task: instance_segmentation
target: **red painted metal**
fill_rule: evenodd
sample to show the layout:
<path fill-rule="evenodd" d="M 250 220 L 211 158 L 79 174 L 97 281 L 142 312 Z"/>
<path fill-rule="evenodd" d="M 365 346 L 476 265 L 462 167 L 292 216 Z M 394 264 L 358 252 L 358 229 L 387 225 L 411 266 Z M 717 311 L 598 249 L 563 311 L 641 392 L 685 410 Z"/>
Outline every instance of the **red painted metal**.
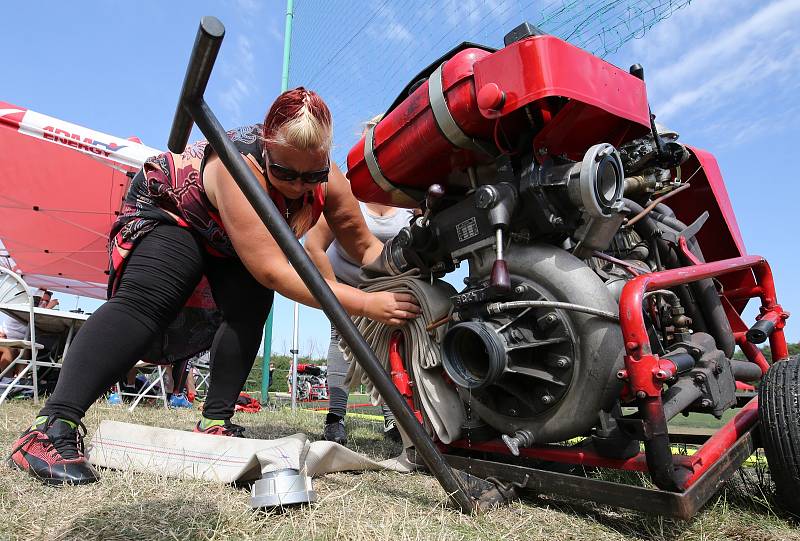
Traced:
<path fill-rule="evenodd" d="M 604 467 L 622 470 L 647 472 L 647 467 L 644 454 L 640 453 L 632 458 L 623 460 L 617 459 L 610 459 L 588 450 L 567 447 L 549 446 L 534 446 L 519 449 L 520 457 L 531 459 L 599 467 Z M 464 440 L 459 440 L 451 443 L 448 447 L 511 456 L 510 452 L 503 442 L 499 440 L 494 440 L 483 442 L 476 442 Z"/>
<path fill-rule="evenodd" d="M 428 81 L 425 81 L 403 102 L 384 117 L 374 130 L 374 150 L 378 164 L 387 179 L 399 186 L 425 191 L 430 185 L 437 183 L 447 186 L 450 174 L 464 175 L 458 171 L 489 157 L 455 147 L 444 137 L 435 120 L 428 96 Z M 459 52 L 447 61 L 442 70 L 442 86 L 451 115 L 459 126 L 468 136 L 490 141 L 495 122 L 480 115 L 473 80 L 473 66 L 477 61 L 490 55 L 489 51 L 471 48 Z M 364 139 L 362 138 L 350 151 L 347 158 L 349 178 L 353 192 L 359 200 L 399 206 L 414 207 L 416 203 L 401 197 L 395 192 L 386 192 L 375 183 L 364 159 Z"/>
<path fill-rule="evenodd" d="M 406 400 L 410 408 L 421 424 L 422 422 L 422 417 L 421 413 L 416 407 L 413 400 L 412 384 L 406 370 L 405 365 L 400 348 L 403 338 L 403 334 L 399 331 L 395 331 L 390 338 L 389 347 L 389 358 L 392 381 L 400 393 Z"/>
<path fill-rule="evenodd" d="M 468 136 L 491 142 L 498 114 L 503 125 L 519 123 L 529 126 L 527 118 L 519 109 L 527 105 L 546 125 L 536 138 L 537 148 L 548 148 L 536 156 L 559 155 L 580 158 L 591 145 L 602 142 L 618 143 L 646 134 L 649 127 L 649 114 L 644 83 L 626 72 L 572 45 L 551 36 L 539 36 L 520 41 L 493 53 L 478 49 L 467 49 L 457 53 L 445 63 L 442 71 L 443 87 L 448 107 L 455 121 Z M 404 101 L 388 114 L 375 128 L 375 156 L 384 176 L 394 185 L 422 193 L 432 184 L 438 183 L 448 187 L 469 185 L 463 171 L 469 165 L 486 161 L 488 157 L 477 152 L 454 147 L 443 135 L 434 118 L 428 96 L 428 81 L 425 81 Z M 348 175 L 354 195 L 363 201 L 411 207 L 417 203 L 397 191 L 386 191 L 375 183 L 364 159 L 364 142 L 363 138 L 348 153 Z M 566 107 L 554 109 L 548 98 L 566 98 L 570 100 Z M 482 92 L 483 106 L 478 103 Z"/>
<path fill-rule="evenodd" d="M 757 390 L 754 386 L 744 382 L 736 380 L 736 389 L 740 391 L 746 391 L 751 392 Z"/>
<path fill-rule="evenodd" d="M 615 469 L 619 470 L 647 472 L 648 470 L 644 453 L 639 453 L 630 459 L 616 459 L 605 457 L 587 449 L 549 445 L 542 445 L 519 449 L 519 456 L 528 459 Z M 502 455 L 512 456 L 510 452 L 503 442 L 499 440 L 492 440 L 484 442 L 475 442 L 462 439 L 449 444 L 444 448 L 457 448 Z M 675 455 L 674 460 L 676 465 L 691 468 L 693 464 L 693 458 L 685 455 Z"/>
<path fill-rule="evenodd" d="M 670 198 L 669 205 L 682 222 L 690 224 L 704 212 L 709 212 L 709 217 L 705 224 L 696 235 L 706 261 L 717 261 L 742 256 L 747 254 L 731 202 L 715 156 L 704 150 L 689 146 L 692 157 L 681 166 L 681 177 L 685 181 L 690 179 L 691 189 L 679 193 Z M 755 285 L 752 273 L 745 271 L 726 274 L 718 278 L 726 292 L 738 292 Z M 729 296 L 737 312 L 742 312 L 747 301 Z"/>
<path fill-rule="evenodd" d="M 692 456 L 693 470 L 685 485 L 685 489 L 693 484 L 718 460 L 730 449 L 732 445 L 758 421 L 758 401 L 757 397 L 750 400 L 746 406 L 732 419 L 721 428 Z"/>
<path fill-rule="evenodd" d="M 478 89 L 494 82 L 506 95 L 506 100 L 500 111 L 504 115 L 536 101 L 554 96 L 565 97 L 581 102 L 621 119 L 649 129 L 649 115 L 647 97 L 643 81 L 573 45 L 552 36 L 539 36 L 517 41 L 475 64 L 475 82 Z"/>
<path fill-rule="evenodd" d="M 628 282 L 622 292 L 620 303 L 620 321 L 626 349 L 625 363 L 632 392 L 641 397 L 657 397 L 661 394 L 662 382 L 655 377 L 657 371 L 663 369 L 659 356 L 652 354 L 642 312 L 642 302 L 645 293 L 650 290 L 666 288 L 707 278 L 715 277 L 740 271 L 752 271 L 762 291 L 761 301 L 764 313 L 777 312 L 783 313 L 776 301 L 775 289 L 771 271 L 766 260 L 758 256 L 744 256 L 726 260 L 641 275 Z M 771 336 L 771 345 L 774 339 L 778 358 L 787 351 L 783 330 L 776 330 Z"/>

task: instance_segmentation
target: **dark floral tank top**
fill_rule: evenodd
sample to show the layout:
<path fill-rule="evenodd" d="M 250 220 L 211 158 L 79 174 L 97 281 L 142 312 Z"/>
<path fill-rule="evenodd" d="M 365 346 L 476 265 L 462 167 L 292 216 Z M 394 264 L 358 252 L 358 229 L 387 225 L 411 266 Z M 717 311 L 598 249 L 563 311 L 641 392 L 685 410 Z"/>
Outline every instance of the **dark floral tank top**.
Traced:
<path fill-rule="evenodd" d="M 206 159 L 214 152 L 206 140 L 189 145 L 182 154 L 164 153 L 149 158 L 139 173 L 132 179 L 120 213 L 111 231 L 109 242 L 109 299 L 116 289 L 127 257 L 132 251 L 139 240 L 161 223 L 167 223 L 191 229 L 198 237 L 211 255 L 222 257 L 238 257 L 225 230 L 217 210 L 208 199 L 202 181 L 202 172 Z M 263 173 L 266 166 L 263 154 L 262 125 L 256 124 L 235 129 L 227 132 L 228 136 L 245 159 L 255 164 Z M 316 222 L 324 209 L 325 185 L 320 183 L 305 203 L 312 203 L 312 223 Z M 284 217 L 290 222 L 292 212 L 287 212 L 287 203 L 283 196 L 268 184 L 268 193 Z"/>

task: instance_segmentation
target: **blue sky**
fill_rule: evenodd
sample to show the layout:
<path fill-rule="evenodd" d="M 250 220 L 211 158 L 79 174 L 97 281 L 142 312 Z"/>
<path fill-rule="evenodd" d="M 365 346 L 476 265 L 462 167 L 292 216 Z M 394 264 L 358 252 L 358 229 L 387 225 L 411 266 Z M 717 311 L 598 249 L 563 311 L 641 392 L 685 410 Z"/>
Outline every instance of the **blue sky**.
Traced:
<path fill-rule="evenodd" d="M 228 31 L 205 97 L 223 124 L 230 127 L 259 121 L 280 88 L 285 1 L 192 1 L 160 2 L 144 0 L 129 3 L 99 1 L 38 3 L 10 1 L 3 4 L 7 21 L 0 36 L 0 50 L 4 51 L 4 72 L 0 80 L 0 99 L 123 138 L 134 134 L 149 146 L 164 149 L 190 48 L 201 16 L 211 14 L 221 18 Z M 695 0 L 652 28 L 642 39 L 632 40 L 606 59 L 624 68 L 637 61 L 645 66 L 651 105 L 661 121 L 680 133 L 683 141 L 714 152 L 720 164 L 748 251 L 768 257 L 775 272 L 780 300 L 788 310 L 800 305 L 800 287 L 792 280 L 798 266 L 796 235 L 800 229 L 797 182 L 793 161 L 800 117 L 800 69 L 800 1 Z M 535 23 L 540 18 L 539 3 L 520 0 L 454 1 L 436 12 L 424 1 L 366 2 L 352 13 L 321 13 L 319 5 L 332 9 L 353 4 L 341 0 L 322 3 L 296 0 L 295 53 L 291 82 L 317 88 L 330 104 L 337 124 L 335 157 L 341 161 L 358 133 L 358 123 L 387 107 L 407 79 L 458 41 L 469 39 L 497 46 L 505 32 L 517 24 L 519 14 Z M 322 354 L 327 346 L 328 323 L 319 310 L 301 309 L 300 351 Z M 283 298 L 277 302 L 273 352 L 287 352 L 291 343 L 292 305 Z M 367 45 L 343 45 L 358 28 Z M 800 327 L 791 320 L 787 329 L 790 340 L 800 340 Z M 403 61 L 384 61 L 377 70 L 370 61 L 392 57 Z M 73 308 L 75 300 L 65 298 L 64 306 Z M 89 309 L 97 304 L 81 301 Z"/>

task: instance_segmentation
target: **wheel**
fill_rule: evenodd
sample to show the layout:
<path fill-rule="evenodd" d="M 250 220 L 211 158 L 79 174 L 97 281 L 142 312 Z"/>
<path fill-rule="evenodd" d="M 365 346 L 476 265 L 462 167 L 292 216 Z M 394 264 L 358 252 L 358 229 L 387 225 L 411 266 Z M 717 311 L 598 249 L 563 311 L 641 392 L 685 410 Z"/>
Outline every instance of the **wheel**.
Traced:
<path fill-rule="evenodd" d="M 775 483 L 780 505 L 794 514 L 800 515 L 800 357 L 792 357 L 771 366 L 761 383 L 759 390 L 759 411 L 762 440 L 772 479 Z"/>

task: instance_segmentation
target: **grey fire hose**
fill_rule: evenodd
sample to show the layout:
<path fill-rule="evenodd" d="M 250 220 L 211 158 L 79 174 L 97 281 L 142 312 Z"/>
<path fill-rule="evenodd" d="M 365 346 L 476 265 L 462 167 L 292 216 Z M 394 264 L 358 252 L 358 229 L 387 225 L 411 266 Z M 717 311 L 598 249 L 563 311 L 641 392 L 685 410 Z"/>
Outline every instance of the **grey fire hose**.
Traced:
<path fill-rule="evenodd" d="M 429 281 L 421 280 L 417 271 L 413 270 L 397 276 L 368 279 L 363 287 L 367 291 L 385 291 L 411 293 L 419 300 L 423 315 L 399 327 L 393 327 L 361 317 L 354 319 L 354 324 L 389 373 L 388 353 L 391 337 L 399 329 L 403 335 L 405 366 L 415 385 L 428 430 L 444 443 L 450 443 L 460 438 L 461 428 L 465 420 L 465 412 L 459 396 L 451 386 L 447 385 L 442 377 L 442 366 L 439 346 L 446 329 L 445 325 L 427 332 L 426 327 L 432 322 L 437 321 L 448 315 L 451 307 L 450 297 L 456 292 L 451 285 L 439 280 Z M 367 373 L 358 364 L 352 361 L 354 354 L 346 344 L 342 343 L 341 348 L 350 365 L 345 384 L 351 386 L 360 384 L 365 386 L 374 405 L 381 402 L 380 394 Z M 406 447 L 410 444 L 406 435 L 401 431 Z"/>

